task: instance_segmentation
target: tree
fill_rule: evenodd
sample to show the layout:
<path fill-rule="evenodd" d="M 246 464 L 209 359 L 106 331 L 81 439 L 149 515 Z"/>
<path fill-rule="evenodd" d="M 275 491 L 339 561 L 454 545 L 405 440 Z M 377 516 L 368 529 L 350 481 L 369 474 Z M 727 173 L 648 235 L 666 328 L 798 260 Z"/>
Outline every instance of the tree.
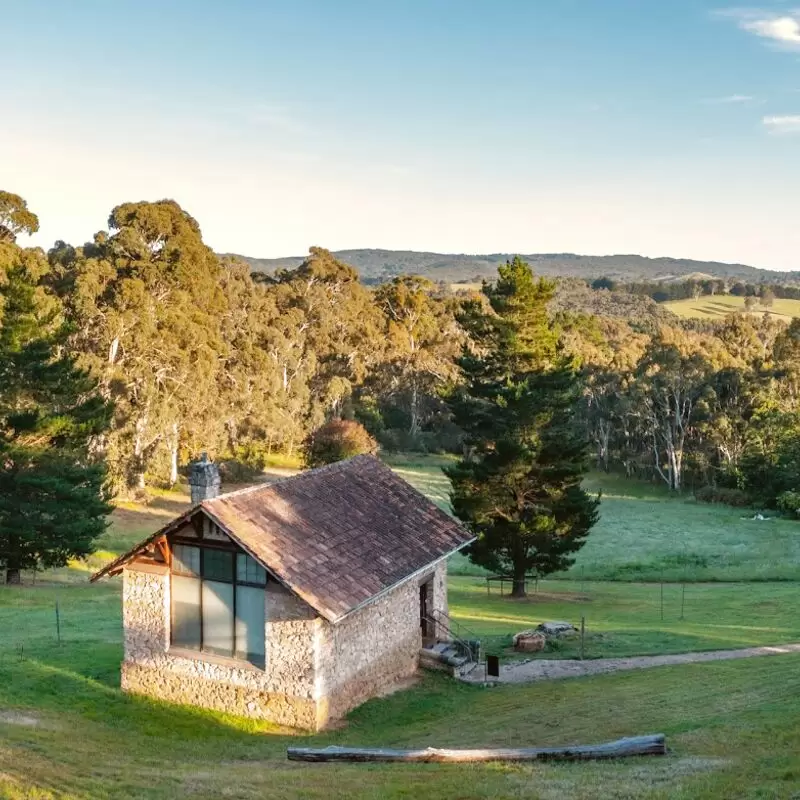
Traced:
<path fill-rule="evenodd" d="M 632 410 L 640 420 L 640 434 L 648 442 L 654 470 L 672 490 L 679 491 L 682 487 L 683 467 L 686 445 L 693 431 L 697 404 L 706 391 L 710 369 L 707 360 L 699 353 L 687 352 L 679 342 L 669 341 L 663 333 L 652 341 L 637 368 L 636 399 Z"/>
<path fill-rule="evenodd" d="M 731 295 L 736 296 L 745 296 L 747 292 L 747 288 L 745 284 L 740 281 L 736 281 L 731 287 L 729 291 Z"/>
<path fill-rule="evenodd" d="M 328 422 L 312 434 L 306 445 L 305 460 L 308 467 L 316 467 L 332 463 L 359 455 L 366 454 L 375 454 L 378 449 L 377 443 L 360 423 L 350 420 L 336 419 Z"/>
<path fill-rule="evenodd" d="M 311 399 L 306 413 L 312 430 L 329 418 L 341 416 L 351 397 L 354 389 L 362 384 L 372 366 L 379 362 L 384 348 L 383 337 L 379 334 L 380 316 L 370 292 L 359 282 L 357 270 L 337 259 L 327 250 L 313 246 L 304 262 L 297 269 L 281 272 L 276 278 L 274 292 L 279 312 L 296 316 L 299 321 L 295 335 L 301 363 L 310 370 L 309 386 Z"/>
<path fill-rule="evenodd" d="M 763 284 L 760 289 L 760 305 L 765 308 L 770 308 L 774 305 L 775 293 L 773 289 Z"/>
<path fill-rule="evenodd" d="M 752 311 L 758 303 L 758 301 L 756 297 L 752 295 L 747 295 L 744 300 L 744 308 L 748 311 Z"/>
<path fill-rule="evenodd" d="M 553 281 L 534 278 L 529 266 L 518 257 L 500 268 L 497 284 L 482 287 L 488 306 L 477 299 L 467 302 L 460 320 L 472 339 L 472 347 L 460 360 L 465 386 L 449 400 L 455 421 L 465 431 L 466 455 L 446 472 L 452 481 L 451 500 L 455 514 L 479 537 L 468 553 L 473 561 L 492 570 L 513 574 L 513 597 L 525 596 L 527 574 L 532 570 L 541 575 L 567 568 L 597 519 L 599 498 L 590 498 L 580 486 L 590 458 L 591 447 L 577 416 L 582 388 L 574 363 L 560 352 L 558 330 L 549 317 L 547 307 L 554 293 Z"/>
<path fill-rule="evenodd" d="M 115 483 L 124 491 L 144 490 L 148 474 L 170 484 L 176 482 L 181 452 L 215 451 L 225 417 L 218 405 L 218 371 L 224 355 L 220 327 L 225 310 L 219 259 L 203 242 L 198 223 L 173 200 L 155 202 L 125 203 L 113 209 L 108 222 L 113 233 L 98 232 L 93 243 L 77 250 L 60 244 L 49 253 L 54 272 L 53 282 L 63 299 L 73 331 L 70 344 L 81 356 L 82 364 L 100 378 L 102 392 L 116 403 L 115 425 L 107 441 L 107 456 Z"/>
<path fill-rule="evenodd" d="M 2 290 L 6 306 L 0 336 L 0 563 L 4 566 L 7 583 L 20 583 L 21 570 L 64 566 L 69 559 L 91 554 L 96 539 L 105 529 L 109 512 L 105 466 L 97 457 L 97 442 L 110 423 L 111 407 L 99 396 L 97 383 L 64 352 L 67 331 L 37 297 L 37 284 L 30 274 L 19 268 L 10 270 Z"/>
<path fill-rule="evenodd" d="M 39 221 L 37 216 L 28 209 L 26 201 L 18 195 L 4 191 L 0 191 L 0 242 L 8 242 L 13 243 L 19 233 L 33 234 L 39 230 Z"/>
<path fill-rule="evenodd" d="M 376 370 L 380 393 L 384 397 L 402 397 L 408 416 L 408 432 L 411 442 L 415 440 L 425 421 L 423 401 L 432 398 L 456 378 L 455 358 L 463 345 L 463 336 L 452 315 L 443 302 L 433 296 L 434 285 L 425 278 L 414 276 L 400 276 L 378 288 L 375 295 L 376 304 L 383 312 L 385 321 L 384 334 L 387 347 L 386 357 Z"/>

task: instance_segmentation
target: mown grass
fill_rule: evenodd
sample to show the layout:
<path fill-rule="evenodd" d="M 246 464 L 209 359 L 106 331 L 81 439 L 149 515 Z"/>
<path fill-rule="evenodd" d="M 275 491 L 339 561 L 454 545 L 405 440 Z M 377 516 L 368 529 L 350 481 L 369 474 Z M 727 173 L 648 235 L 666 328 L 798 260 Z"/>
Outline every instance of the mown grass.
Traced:
<path fill-rule="evenodd" d="M 678 316 L 686 317 L 718 319 L 735 312 L 744 310 L 744 297 L 724 295 L 704 296 L 696 300 L 689 299 L 667 302 L 663 305 Z M 789 320 L 800 315 L 800 300 L 788 299 L 775 299 L 773 304 L 768 307 L 757 305 L 753 308 L 751 313 L 762 315 L 766 313 L 774 317 Z"/>
<path fill-rule="evenodd" d="M 520 631 L 533 628 L 545 621 L 567 621 L 579 628 L 582 616 L 586 624 L 585 657 L 590 658 L 661 654 L 703 650 L 732 649 L 800 641 L 800 618 L 796 611 L 800 602 L 800 583 L 776 583 L 689 584 L 684 588 L 677 583 L 663 586 L 663 620 L 660 584 L 636 583 L 545 581 L 530 586 L 528 599 L 513 600 L 493 586 L 489 595 L 482 578 L 451 576 L 449 584 L 450 611 L 453 617 L 481 640 L 487 652 L 507 657 L 517 657 L 511 649 L 512 635 Z M 559 640 L 535 658 L 573 658 L 579 655 L 578 638 Z"/>
<path fill-rule="evenodd" d="M 552 577 L 556 579 L 581 580 L 697 582 L 712 581 L 800 581 L 800 523 L 782 518 L 761 522 L 752 520 L 752 510 L 698 503 L 689 495 L 674 496 L 661 486 L 617 476 L 592 473 L 584 484 L 589 491 L 603 493 L 600 520 L 577 555 L 575 564 L 569 571 Z M 448 508 L 449 483 L 441 468 L 440 459 L 430 464 L 421 456 L 398 468 L 400 474 L 444 508 Z M 452 574 L 481 576 L 487 573 L 459 554 L 452 559 L 450 569 Z"/>
<path fill-rule="evenodd" d="M 60 589 L 67 626 L 62 647 L 56 647 L 49 605 L 51 590 L 0 590 L 0 630 L 6 631 L 10 616 L 29 631 L 29 645 L 21 655 L 5 636 L 0 641 L 0 796 L 8 798 L 348 798 L 529 798 L 647 797 L 652 798 L 790 797 L 800 779 L 800 659 L 788 656 L 667 668 L 534 685 L 487 689 L 457 684 L 437 676 L 424 677 L 416 687 L 366 704 L 351 714 L 345 728 L 321 735 L 301 735 L 268 724 L 126 696 L 120 692 L 118 666 L 121 655 L 117 588 L 112 584 L 105 587 L 74 585 Z M 435 746 L 528 746 L 594 742 L 647 732 L 665 732 L 671 753 L 666 758 L 583 765 L 429 765 L 387 766 L 305 765 L 287 762 L 284 749 L 290 745 Z"/>
<path fill-rule="evenodd" d="M 368 703 L 351 714 L 344 729 L 310 737 L 263 723 L 123 695 L 118 688 L 121 647 L 120 583 L 87 584 L 87 566 L 76 567 L 39 577 L 39 586 L 0 587 L 0 797 L 15 798 L 388 798 L 575 798 L 616 797 L 679 798 L 792 797 L 800 782 L 800 658 L 790 656 L 681 666 L 549 683 L 483 689 L 428 675 L 414 688 Z M 724 509 L 687 504 L 640 485 L 601 480 L 608 492 L 596 538 L 598 550 L 584 565 L 585 580 L 542 581 L 528 601 L 513 601 L 496 593 L 488 597 L 483 579 L 464 576 L 451 577 L 449 597 L 454 616 L 481 636 L 491 650 L 505 655 L 511 634 L 545 620 L 587 618 L 587 658 L 780 643 L 800 638 L 800 621 L 795 620 L 800 587 L 790 583 L 695 584 L 687 586 L 682 620 L 680 585 L 666 585 L 662 622 L 659 584 L 589 582 L 589 564 L 609 576 L 645 527 L 641 558 L 658 559 L 671 542 L 660 530 L 690 527 L 690 537 L 702 546 L 709 526 L 698 510 L 723 518 L 709 538 L 721 537 L 735 521 Z M 667 733 L 670 756 L 608 764 L 561 765 L 379 766 L 301 765 L 285 761 L 285 747 L 297 743 L 403 746 L 524 746 L 592 742 L 648 732 Z M 185 507 L 185 496 L 162 494 L 147 507 L 121 506 L 95 560 L 110 557 L 157 528 Z M 448 487 L 439 467 L 447 459 L 393 458 L 397 470 L 446 508 Z M 739 538 L 772 537 L 790 522 L 740 525 Z M 751 541 L 741 560 L 757 566 L 761 555 Z M 545 656 L 573 656 L 577 643 L 572 642 Z M 61 624 L 61 646 L 56 642 L 56 600 Z M 639 514 L 625 533 L 626 515 Z"/>

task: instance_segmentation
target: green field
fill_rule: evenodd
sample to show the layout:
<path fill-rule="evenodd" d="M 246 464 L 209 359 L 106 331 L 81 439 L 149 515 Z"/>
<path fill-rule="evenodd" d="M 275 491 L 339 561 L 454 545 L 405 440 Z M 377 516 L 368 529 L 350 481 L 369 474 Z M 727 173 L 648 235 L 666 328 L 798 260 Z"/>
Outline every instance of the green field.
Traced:
<path fill-rule="evenodd" d="M 674 496 L 661 486 L 595 473 L 584 484 L 591 492 L 602 491 L 601 516 L 571 570 L 553 578 L 572 580 L 652 581 L 767 581 L 800 580 L 800 523 L 782 519 L 752 521 L 752 510 L 697 503 L 689 495 Z M 398 472 L 444 508 L 448 508 L 449 484 L 441 469 L 447 458 L 406 458 L 394 465 Z M 455 556 L 451 563 L 451 574 L 484 576 L 485 571 L 473 565 L 464 556 Z"/>
<path fill-rule="evenodd" d="M 712 318 L 721 318 L 731 313 L 744 310 L 744 297 L 726 295 L 702 296 L 698 300 L 690 299 L 663 303 L 664 307 L 681 317 Z M 773 305 L 769 307 L 755 306 L 751 313 L 761 315 L 765 313 L 778 318 L 789 320 L 795 317 L 800 317 L 800 300 L 786 299 L 775 299 Z"/>
<path fill-rule="evenodd" d="M 638 733 L 665 732 L 671 755 L 613 764 L 560 765 L 376 766 L 297 765 L 285 761 L 285 747 L 298 743 L 298 734 L 261 723 L 124 696 L 118 689 L 121 652 L 120 580 L 88 585 L 88 572 L 160 526 L 185 507 L 185 496 L 163 493 L 146 506 L 122 505 L 91 563 L 37 577 L 38 586 L 0 587 L 0 798 L 264 798 L 399 798 L 592 797 L 602 796 L 670 798 L 791 797 L 800 782 L 800 658 L 790 656 L 690 665 L 493 689 L 461 685 L 436 676 L 424 677 L 416 687 L 369 703 L 352 713 L 344 729 L 299 740 L 306 744 L 425 746 L 515 746 L 594 742 Z M 586 618 L 586 658 L 743 647 L 800 640 L 798 567 L 800 524 L 786 521 L 756 523 L 741 519 L 745 512 L 669 497 L 661 488 L 593 475 L 588 488 L 604 488 L 602 518 L 570 574 L 539 583 L 523 601 L 488 594 L 482 576 L 462 574 L 449 579 L 452 616 L 479 636 L 489 651 L 510 659 L 510 636 L 545 620 Z M 443 507 L 447 507 L 447 482 L 440 470 L 445 458 L 394 457 L 391 465 Z M 576 656 L 577 643 L 562 643 L 543 657 Z M 462 558 L 452 566 L 465 572 L 477 570 Z M 61 644 L 57 642 L 55 604 L 60 612 Z"/>
<path fill-rule="evenodd" d="M 416 687 L 364 705 L 350 715 L 346 728 L 318 736 L 299 736 L 266 724 L 124 696 L 119 690 L 120 630 L 118 582 L 99 587 L 83 585 L 0 590 L 0 629 L 25 632 L 26 645 L 22 652 L 6 634 L 0 641 L 0 796 L 6 798 L 347 798 L 560 798 L 629 797 L 676 798 L 791 797 L 800 779 L 800 659 L 790 656 L 672 667 L 548 683 L 488 689 L 457 684 L 439 676 L 424 677 Z M 520 746 L 594 742 L 646 732 L 665 732 L 670 750 L 668 757 L 608 764 L 564 765 L 379 766 L 299 765 L 286 762 L 285 747 L 299 743 L 402 746 Z M 472 598 L 468 578 L 454 584 L 453 602 L 478 624 L 502 625 L 523 606 L 503 599 L 484 604 L 478 590 Z M 57 590 L 63 617 L 63 645 L 55 644 L 53 604 Z M 791 598 L 777 594 L 775 624 L 784 616 L 777 606 L 796 607 Z M 643 628 L 653 624 L 652 609 L 641 620 Z M 631 618 L 638 598 L 629 597 Z"/>

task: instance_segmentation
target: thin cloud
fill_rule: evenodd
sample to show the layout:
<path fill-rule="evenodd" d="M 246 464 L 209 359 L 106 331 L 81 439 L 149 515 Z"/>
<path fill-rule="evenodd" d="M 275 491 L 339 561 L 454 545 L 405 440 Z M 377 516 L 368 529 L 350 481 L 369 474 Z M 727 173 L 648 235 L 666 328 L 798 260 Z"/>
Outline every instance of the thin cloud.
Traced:
<path fill-rule="evenodd" d="M 800 114 L 795 115 L 774 115 L 764 117 L 762 121 L 768 132 L 775 135 L 800 134 Z"/>
<path fill-rule="evenodd" d="M 748 95 L 735 94 L 716 98 L 710 98 L 705 102 L 712 104 L 739 104 L 750 103 L 756 101 L 755 97 Z"/>
<path fill-rule="evenodd" d="M 744 31 L 770 41 L 773 45 L 793 49 L 800 49 L 800 9 L 793 9 L 781 12 L 777 12 L 761 9 L 728 9 L 717 13 L 717 15 L 735 20 L 739 28 Z"/>

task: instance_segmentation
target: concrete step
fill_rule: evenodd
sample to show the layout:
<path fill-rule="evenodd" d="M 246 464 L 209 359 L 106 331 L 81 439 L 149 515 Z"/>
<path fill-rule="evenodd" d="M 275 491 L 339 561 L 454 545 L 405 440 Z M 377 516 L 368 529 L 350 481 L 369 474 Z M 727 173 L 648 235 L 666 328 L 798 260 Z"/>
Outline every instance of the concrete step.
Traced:
<path fill-rule="evenodd" d="M 419 662 L 422 668 L 444 671 L 454 675 L 468 669 L 471 662 L 469 658 L 461 654 L 458 649 L 449 642 L 438 642 L 433 645 L 421 648 Z"/>

